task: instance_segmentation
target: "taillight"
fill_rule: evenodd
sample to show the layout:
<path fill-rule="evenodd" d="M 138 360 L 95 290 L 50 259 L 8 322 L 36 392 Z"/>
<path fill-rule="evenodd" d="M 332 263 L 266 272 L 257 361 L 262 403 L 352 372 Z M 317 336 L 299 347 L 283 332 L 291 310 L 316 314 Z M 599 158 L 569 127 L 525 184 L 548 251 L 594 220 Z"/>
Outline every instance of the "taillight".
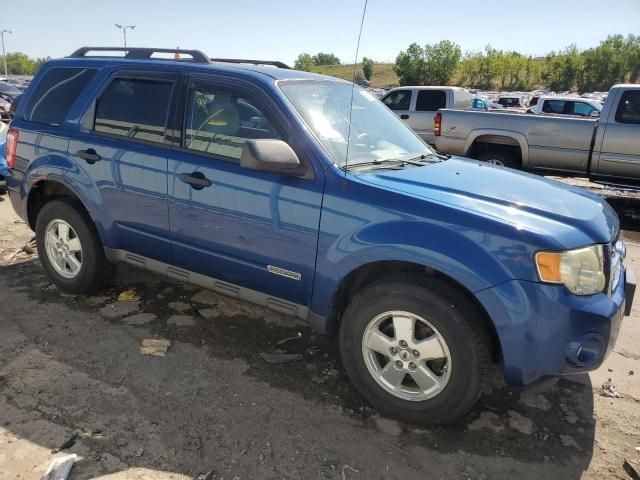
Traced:
<path fill-rule="evenodd" d="M 13 169 L 14 167 L 17 147 L 19 134 L 17 130 L 13 129 L 9 129 L 7 133 L 6 142 L 5 156 L 8 167 Z"/>
<path fill-rule="evenodd" d="M 441 134 L 441 122 L 442 116 L 440 112 L 437 112 L 434 117 L 434 136 L 440 136 Z"/>

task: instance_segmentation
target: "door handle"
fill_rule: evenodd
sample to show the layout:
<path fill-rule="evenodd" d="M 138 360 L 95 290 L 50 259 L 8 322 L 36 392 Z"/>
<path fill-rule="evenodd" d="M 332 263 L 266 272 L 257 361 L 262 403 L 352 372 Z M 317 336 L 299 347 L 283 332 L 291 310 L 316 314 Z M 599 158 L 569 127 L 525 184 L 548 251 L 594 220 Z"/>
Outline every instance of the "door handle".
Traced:
<path fill-rule="evenodd" d="M 96 162 L 101 160 L 103 158 L 92 148 L 91 148 L 84 150 L 80 150 L 76 152 L 76 156 L 83 159 L 89 163 L 89 164 L 93 164 Z"/>
<path fill-rule="evenodd" d="M 399 117 L 404 120 L 409 119 L 409 115 L 407 114 L 403 114 Z"/>
<path fill-rule="evenodd" d="M 199 190 L 206 187 L 210 187 L 212 184 L 211 180 L 207 179 L 201 172 L 197 172 L 190 173 L 181 173 L 178 178 L 183 182 L 191 185 L 195 189 Z"/>

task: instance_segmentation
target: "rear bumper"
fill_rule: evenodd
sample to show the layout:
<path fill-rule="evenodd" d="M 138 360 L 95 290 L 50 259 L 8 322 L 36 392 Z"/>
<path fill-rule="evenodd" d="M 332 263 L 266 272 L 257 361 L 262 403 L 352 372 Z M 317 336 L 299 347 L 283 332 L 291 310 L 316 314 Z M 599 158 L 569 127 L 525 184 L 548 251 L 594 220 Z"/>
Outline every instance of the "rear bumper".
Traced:
<path fill-rule="evenodd" d="M 493 321 L 501 348 L 503 373 L 506 383 L 515 386 L 524 386 L 536 383 L 552 377 L 577 374 L 597 369 L 614 347 L 623 317 L 630 312 L 635 288 L 635 275 L 629 269 L 610 296 L 603 294 L 588 296 L 573 296 L 565 287 L 524 281 L 510 281 L 478 293 L 477 297 L 486 309 Z"/>

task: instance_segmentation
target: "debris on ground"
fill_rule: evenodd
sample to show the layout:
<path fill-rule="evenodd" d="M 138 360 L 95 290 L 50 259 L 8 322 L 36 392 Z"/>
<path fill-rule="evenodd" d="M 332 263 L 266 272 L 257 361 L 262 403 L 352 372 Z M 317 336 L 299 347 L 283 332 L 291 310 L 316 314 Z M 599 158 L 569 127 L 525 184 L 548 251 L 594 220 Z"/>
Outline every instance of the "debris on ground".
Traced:
<path fill-rule="evenodd" d="M 66 480 L 68 477 L 73 467 L 77 457 L 75 453 L 54 458 L 42 479 L 43 480 Z"/>
<path fill-rule="evenodd" d="M 603 396 L 613 398 L 623 398 L 623 395 L 617 391 L 616 387 L 610 382 L 605 382 L 601 387 L 601 389 L 600 394 Z"/>
<path fill-rule="evenodd" d="M 145 449 L 142 447 L 135 452 L 135 456 L 137 457 L 141 457 L 144 453 Z"/>
<path fill-rule="evenodd" d="M 302 337 L 302 333 L 298 331 L 296 336 L 287 337 L 283 339 L 278 341 L 275 345 L 278 346 L 280 346 L 290 341 L 297 340 L 301 338 Z"/>
<path fill-rule="evenodd" d="M 137 301 L 141 300 L 141 298 L 133 289 L 129 289 L 121 292 L 118 296 L 117 300 L 121 302 L 128 301 Z"/>
<path fill-rule="evenodd" d="M 76 443 L 76 439 L 77 439 L 79 435 L 79 431 L 74 431 L 68 439 L 63 442 L 57 449 L 51 450 L 53 454 L 57 453 L 60 451 L 65 450 L 71 447 Z"/>
<path fill-rule="evenodd" d="M 259 356 L 266 362 L 270 364 L 284 364 L 299 361 L 303 359 L 303 354 L 272 353 L 259 353 Z"/>
<path fill-rule="evenodd" d="M 631 479 L 636 480 L 640 480 L 640 469 L 636 466 L 630 461 L 626 459 L 624 461 L 623 467 L 625 471 L 630 477 Z"/>
<path fill-rule="evenodd" d="M 143 339 L 140 348 L 140 353 L 144 355 L 161 356 L 166 356 L 168 349 L 171 345 L 171 341 L 166 339 Z"/>
<path fill-rule="evenodd" d="M 21 250 L 27 254 L 30 255 L 34 254 L 37 248 L 36 241 L 35 237 L 32 237 L 30 240 L 23 245 Z"/>

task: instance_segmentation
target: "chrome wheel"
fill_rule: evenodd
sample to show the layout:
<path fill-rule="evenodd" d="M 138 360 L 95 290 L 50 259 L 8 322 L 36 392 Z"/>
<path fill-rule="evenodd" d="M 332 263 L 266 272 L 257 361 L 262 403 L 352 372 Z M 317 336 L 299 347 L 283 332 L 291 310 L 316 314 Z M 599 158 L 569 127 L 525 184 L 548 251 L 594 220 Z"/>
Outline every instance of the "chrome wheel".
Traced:
<path fill-rule="evenodd" d="M 425 319 L 409 312 L 399 311 L 389 311 L 379 315 L 370 322 L 364 332 L 362 343 L 362 352 L 368 371 L 379 385 L 385 390 L 400 399 L 412 401 L 422 401 L 436 396 L 444 389 L 449 380 L 451 372 L 451 356 L 447 345 L 441 334 Z"/>
<path fill-rule="evenodd" d="M 53 219 L 46 227 L 44 240 L 45 244 L 45 248 L 49 262 L 57 273 L 61 276 L 67 279 L 74 278 L 80 272 L 82 265 L 82 245 L 75 231 L 66 221 L 59 219 Z"/>

